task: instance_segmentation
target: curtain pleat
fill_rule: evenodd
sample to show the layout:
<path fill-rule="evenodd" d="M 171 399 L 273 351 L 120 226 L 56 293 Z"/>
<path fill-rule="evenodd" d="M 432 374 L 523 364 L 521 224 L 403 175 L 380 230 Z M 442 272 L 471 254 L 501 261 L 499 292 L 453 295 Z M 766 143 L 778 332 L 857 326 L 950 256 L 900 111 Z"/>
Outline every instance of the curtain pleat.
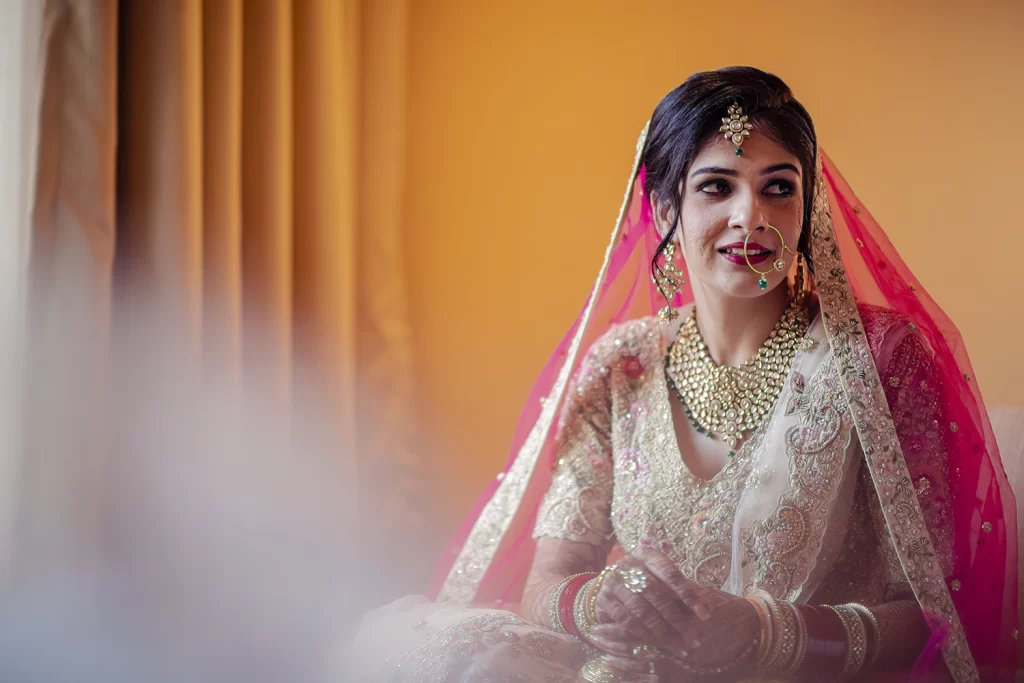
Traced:
<path fill-rule="evenodd" d="M 291 393 L 293 298 L 294 230 L 306 227 L 294 225 L 294 52 L 293 3 L 276 0 L 252 0 L 243 4 L 243 26 L 242 207 L 244 231 L 242 236 L 243 300 L 246 329 L 259 329 L 259 336 L 246 335 L 245 367 L 268 368 L 273 389 L 286 406 Z"/>
<path fill-rule="evenodd" d="M 104 482 L 118 478 L 102 464 L 125 407 L 104 395 L 104 382 L 122 382 L 143 391 L 150 377 L 132 375 L 137 350 L 153 343 L 175 363 L 230 394 L 232 404 L 254 390 L 270 396 L 282 422 L 316 409 L 355 489 L 388 497 L 365 495 L 365 509 L 394 522 L 393 529 L 416 518 L 416 474 L 412 339 L 408 323 L 402 246 L 408 0 L 160 0 L 46 0 L 62 21 L 46 74 L 32 253 L 39 365 L 56 360 L 78 391 L 38 412 L 40 433 L 58 414 L 69 429 L 35 438 L 34 450 L 68 454 L 24 475 L 36 497 L 30 516 L 38 526 L 67 524 L 66 536 L 83 536 L 81 508 L 102 504 Z M 57 304 L 57 283 L 90 305 L 73 307 L 79 319 L 52 322 L 67 311 Z M 137 323 L 141 314 L 151 324 L 140 334 L 123 335 L 119 323 Z M 67 333 L 87 331 L 69 355 Z M 47 509 L 41 501 L 68 500 Z M 35 406 L 55 397 L 35 396 Z M 76 486 L 82 495 L 63 495 Z"/>
<path fill-rule="evenodd" d="M 242 375 L 242 339 L 243 305 L 242 293 L 243 195 L 242 161 L 243 81 L 243 0 L 220 0 L 203 3 L 202 23 L 203 147 L 203 330 L 204 370 L 226 386 L 239 389 Z"/>

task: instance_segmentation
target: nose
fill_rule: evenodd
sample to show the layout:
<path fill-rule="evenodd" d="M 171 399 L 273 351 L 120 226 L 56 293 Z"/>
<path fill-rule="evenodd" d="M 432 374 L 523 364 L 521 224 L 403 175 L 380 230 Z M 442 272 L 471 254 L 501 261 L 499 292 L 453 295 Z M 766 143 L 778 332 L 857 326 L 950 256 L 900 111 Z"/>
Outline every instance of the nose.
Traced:
<path fill-rule="evenodd" d="M 734 192 L 732 209 L 730 217 L 730 227 L 744 234 L 751 232 L 763 232 L 768 224 L 768 219 L 764 211 L 759 197 L 757 193 L 744 190 Z"/>

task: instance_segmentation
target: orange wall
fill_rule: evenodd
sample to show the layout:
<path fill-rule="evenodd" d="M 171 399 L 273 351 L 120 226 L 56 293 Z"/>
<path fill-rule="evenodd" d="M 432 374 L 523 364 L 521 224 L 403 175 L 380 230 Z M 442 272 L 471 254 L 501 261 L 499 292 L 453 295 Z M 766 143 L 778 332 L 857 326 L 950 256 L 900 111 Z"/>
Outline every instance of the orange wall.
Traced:
<path fill-rule="evenodd" d="M 420 403 L 426 428 L 424 455 L 448 486 L 436 499 L 439 533 L 446 535 L 505 459 L 514 423 L 531 383 L 581 305 L 596 272 L 620 201 L 637 134 L 660 97 L 692 72 L 730 64 L 753 64 L 784 77 L 814 116 L 823 145 L 918 276 L 962 330 L 988 403 L 1024 403 L 1024 365 L 1018 352 L 1024 338 L 1024 244 L 1024 18 L 1024 3 L 1018 2 L 658 2 L 418 0 L 411 18 L 409 142 L 406 250 L 419 364 Z"/>

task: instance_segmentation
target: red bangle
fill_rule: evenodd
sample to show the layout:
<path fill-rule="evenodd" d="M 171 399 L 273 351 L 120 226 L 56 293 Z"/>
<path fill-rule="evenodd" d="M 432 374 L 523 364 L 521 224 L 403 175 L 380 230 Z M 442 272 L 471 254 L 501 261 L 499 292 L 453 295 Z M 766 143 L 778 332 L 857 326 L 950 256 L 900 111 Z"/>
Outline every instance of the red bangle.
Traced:
<path fill-rule="evenodd" d="M 579 575 L 570 580 L 563 589 L 559 597 L 558 610 L 561 623 L 564 629 L 571 635 L 579 639 L 583 639 L 575 623 L 574 612 L 575 599 L 580 589 L 590 580 L 594 578 L 599 574 L 592 572 L 588 572 Z"/>
<path fill-rule="evenodd" d="M 811 605 L 796 605 L 807 626 L 807 646 L 806 655 L 797 675 L 802 680 L 837 680 L 842 671 L 848 646 L 845 629 L 839 616 L 831 610 Z"/>

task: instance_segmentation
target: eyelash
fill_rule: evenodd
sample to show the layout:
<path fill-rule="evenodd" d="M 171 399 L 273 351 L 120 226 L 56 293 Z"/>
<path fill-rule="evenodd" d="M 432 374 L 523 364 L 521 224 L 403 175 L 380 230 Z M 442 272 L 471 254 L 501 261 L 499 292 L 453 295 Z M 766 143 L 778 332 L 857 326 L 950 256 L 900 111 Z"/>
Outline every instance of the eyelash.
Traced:
<path fill-rule="evenodd" d="M 714 179 L 701 184 L 697 189 L 700 192 L 711 195 L 725 195 L 732 191 L 727 181 L 723 179 Z M 781 197 L 787 197 L 792 196 L 795 192 L 795 187 L 790 181 L 783 179 L 776 179 L 771 181 L 765 186 L 765 190 L 775 186 L 779 188 L 780 192 L 767 192 L 770 196 Z M 719 186 L 720 192 L 704 192 L 706 187 Z M 727 189 L 721 192 L 722 185 Z"/>

